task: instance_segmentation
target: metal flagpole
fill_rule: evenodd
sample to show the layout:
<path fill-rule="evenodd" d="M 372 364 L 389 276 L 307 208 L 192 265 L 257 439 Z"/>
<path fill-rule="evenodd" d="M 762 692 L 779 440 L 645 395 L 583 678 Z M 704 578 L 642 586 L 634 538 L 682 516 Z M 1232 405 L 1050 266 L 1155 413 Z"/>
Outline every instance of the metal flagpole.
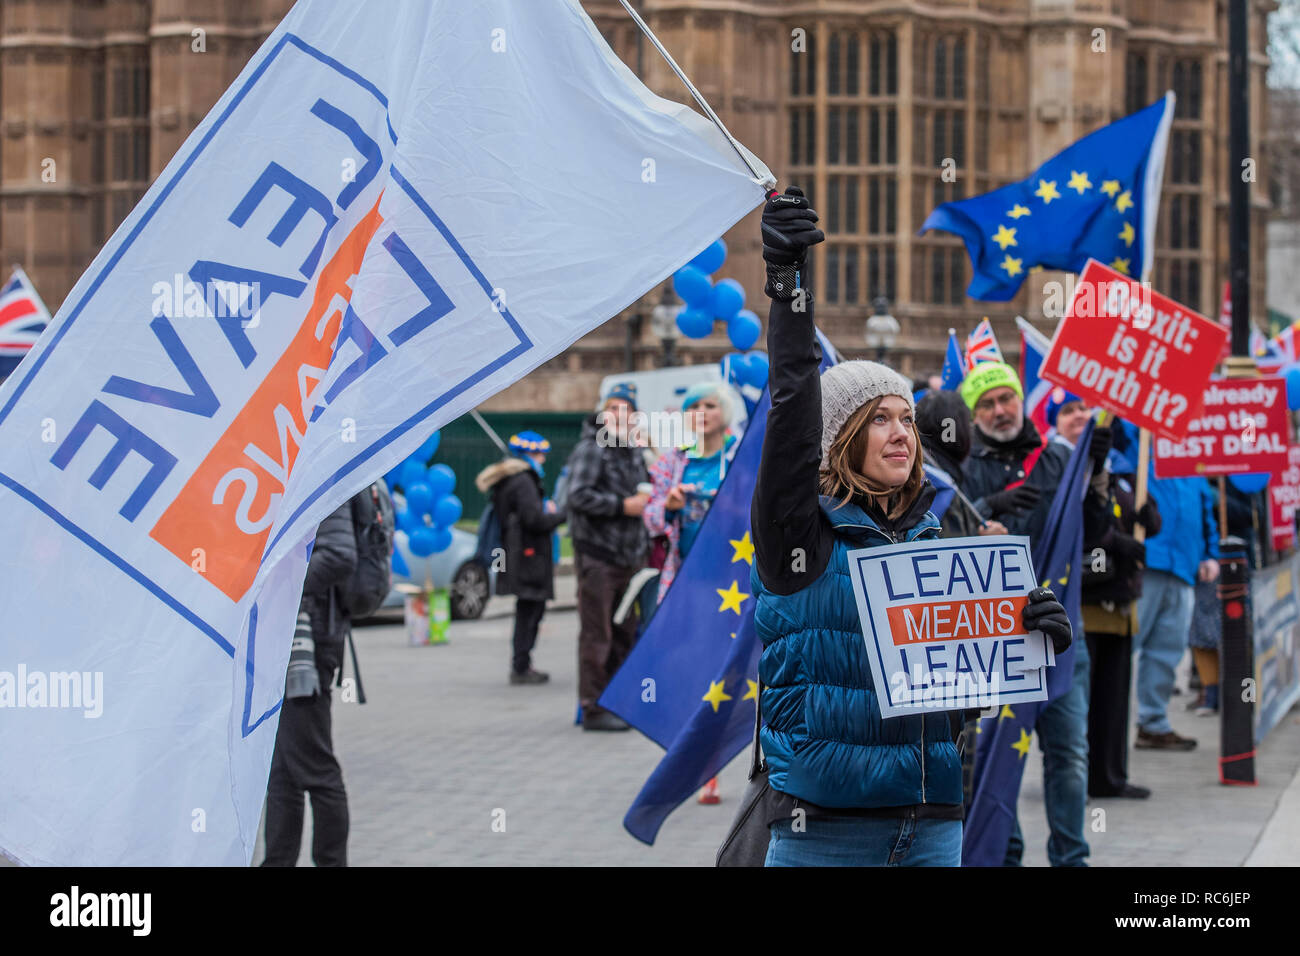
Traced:
<path fill-rule="evenodd" d="M 776 181 L 774 177 L 769 176 L 764 180 L 743 151 L 738 142 L 725 126 L 708 103 L 678 65 L 661 42 L 627 0 L 620 0 L 622 5 L 644 34 L 661 54 L 675 74 L 680 78 L 702 110 L 732 145 L 737 154 L 756 180 L 761 180 L 765 188 L 773 187 Z"/>
<path fill-rule="evenodd" d="M 476 409 L 472 409 L 469 413 L 501 451 L 505 455 L 509 456 L 510 453 L 507 446 Z"/>

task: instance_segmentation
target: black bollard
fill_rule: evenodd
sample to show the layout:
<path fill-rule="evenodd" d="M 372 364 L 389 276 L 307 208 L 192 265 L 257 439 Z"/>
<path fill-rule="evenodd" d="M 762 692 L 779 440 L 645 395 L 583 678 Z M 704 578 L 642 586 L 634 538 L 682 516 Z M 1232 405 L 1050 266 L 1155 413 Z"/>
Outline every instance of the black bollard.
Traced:
<path fill-rule="evenodd" d="M 1219 773 L 1221 785 L 1256 786 L 1254 731 L 1254 717 L 1256 694 L 1253 654 L 1253 628 L 1248 597 L 1250 571 L 1245 542 L 1236 536 L 1220 539 L 1220 574 L 1217 591 L 1222 607 L 1222 628 L 1220 682 L 1220 748 Z"/>

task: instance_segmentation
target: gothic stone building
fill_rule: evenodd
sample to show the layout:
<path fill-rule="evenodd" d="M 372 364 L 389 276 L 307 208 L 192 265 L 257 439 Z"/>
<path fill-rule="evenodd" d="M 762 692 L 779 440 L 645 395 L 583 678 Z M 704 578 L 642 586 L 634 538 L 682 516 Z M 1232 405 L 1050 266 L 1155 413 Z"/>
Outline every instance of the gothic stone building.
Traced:
<path fill-rule="evenodd" d="M 1042 314 L 1046 286 L 1061 275 L 1036 272 L 1011 303 L 980 303 L 964 297 L 971 270 L 960 241 L 943 233 L 915 234 L 934 205 L 1014 182 L 1071 141 L 1174 90 L 1177 97 L 1157 238 L 1156 288 L 1206 314 L 1216 314 L 1227 271 L 1228 123 L 1225 2 L 1209 0 L 637 0 L 643 16 L 735 135 L 762 157 L 784 184 L 802 184 L 819 210 L 829 238 L 814 259 L 818 320 L 844 353 L 865 355 L 864 324 L 875 296 L 884 295 L 903 329 L 888 358 L 907 374 L 938 368 L 949 326 L 968 331 L 983 314 L 992 317 L 1006 353 L 1018 348 L 1012 318 L 1019 313 L 1051 329 Z M 289 7 L 291 0 L 0 0 L 0 265 L 22 263 L 54 309 L 107 238 Z M 655 368 L 666 352 L 648 320 L 661 292 L 657 290 L 488 403 L 494 410 L 591 408 L 600 377 L 630 367 Z M 582 0 L 609 43 L 657 94 L 686 101 L 688 94 L 616 0 Z M 731 253 L 722 272 L 740 280 L 763 315 L 756 213 L 726 234 Z M 1257 141 L 1265 127 L 1266 20 L 1272 0 L 1255 0 L 1251 16 L 1251 130 Z M 1253 278 L 1263 319 L 1268 190 L 1254 195 Z M 678 341 L 677 360 L 716 361 L 730 348 L 721 330 L 709 339 Z"/>

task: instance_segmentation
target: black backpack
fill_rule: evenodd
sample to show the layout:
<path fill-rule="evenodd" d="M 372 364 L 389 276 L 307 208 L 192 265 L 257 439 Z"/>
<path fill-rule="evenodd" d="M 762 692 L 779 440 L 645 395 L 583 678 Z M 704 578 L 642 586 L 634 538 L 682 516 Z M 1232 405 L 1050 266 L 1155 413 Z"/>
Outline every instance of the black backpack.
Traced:
<path fill-rule="evenodd" d="M 391 591 L 391 564 L 395 527 L 395 513 L 386 483 L 381 479 L 351 498 L 351 510 L 357 553 L 357 563 L 351 578 L 342 590 L 342 601 L 349 614 L 355 618 L 367 617 L 377 611 Z"/>

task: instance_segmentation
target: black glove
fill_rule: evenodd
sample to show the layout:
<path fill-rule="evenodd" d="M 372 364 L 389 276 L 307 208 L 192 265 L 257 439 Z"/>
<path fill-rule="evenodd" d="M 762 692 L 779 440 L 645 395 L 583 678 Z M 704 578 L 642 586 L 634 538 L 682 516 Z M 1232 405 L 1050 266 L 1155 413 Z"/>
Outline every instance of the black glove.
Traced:
<path fill-rule="evenodd" d="M 1094 463 L 1096 469 L 1100 469 L 1104 464 L 1113 444 L 1113 433 L 1110 427 L 1095 428 L 1092 435 L 1088 452 Z"/>
<path fill-rule="evenodd" d="M 1029 602 L 1022 611 L 1022 621 L 1027 630 L 1041 630 L 1052 642 L 1054 652 L 1059 655 L 1069 648 L 1072 642 L 1072 629 L 1065 609 L 1055 597 L 1051 589 L 1039 587 L 1029 593 Z"/>
<path fill-rule="evenodd" d="M 767 284 L 764 292 L 772 299 L 794 299 L 796 288 L 806 287 L 803 274 L 808 247 L 825 240 L 824 232 L 815 227 L 819 217 L 810 207 L 808 201 L 799 187 L 787 187 L 785 194 L 771 193 L 766 202 L 761 220 L 762 254 L 767 264 Z"/>
<path fill-rule="evenodd" d="M 1145 564 L 1145 545 L 1132 536 L 1119 531 L 1114 531 L 1106 536 L 1106 550 L 1112 551 L 1114 555 L 1129 564 L 1138 563 Z"/>
<path fill-rule="evenodd" d="M 1036 506 L 1040 498 L 1040 493 L 1036 488 L 1022 484 L 1016 488 L 1007 490 L 986 496 L 985 501 L 994 515 L 1007 512 L 1029 510 Z"/>
<path fill-rule="evenodd" d="M 1148 500 L 1137 513 L 1137 520 L 1144 528 L 1148 537 L 1154 536 L 1160 532 L 1162 523 L 1160 514 L 1153 500 Z"/>

